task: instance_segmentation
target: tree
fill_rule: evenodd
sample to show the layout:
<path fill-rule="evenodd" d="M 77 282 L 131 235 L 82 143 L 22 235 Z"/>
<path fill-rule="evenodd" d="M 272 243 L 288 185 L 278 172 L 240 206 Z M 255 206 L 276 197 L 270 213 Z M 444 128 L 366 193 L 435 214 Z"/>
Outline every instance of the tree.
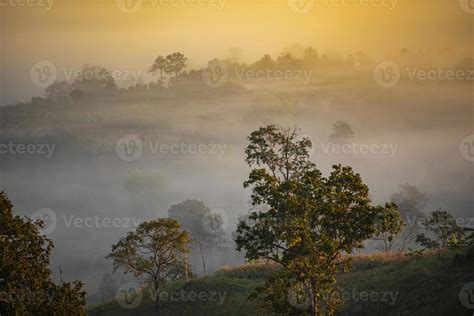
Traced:
<path fill-rule="evenodd" d="M 336 143 L 344 143 L 346 142 L 354 137 L 354 133 L 349 123 L 342 121 L 337 121 L 332 125 L 333 131 L 329 137 L 329 141 Z"/>
<path fill-rule="evenodd" d="M 394 240 L 396 235 L 400 233 L 403 222 L 399 213 L 397 205 L 394 203 L 388 203 L 383 207 L 379 207 L 378 215 L 379 215 L 375 223 L 376 231 L 377 232 L 374 239 L 377 240 L 382 241 L 386 252 L 390 252 L 393 246 Z"/>
<path fill-rule="evenodd" d="M 250 167 L 255 166 L 243 186 L 252 188 L 252 205 L 268 205 L 268 211 L 251 211 L 247 221 L 239 222 L 237 230 L 237 250 L 245 250 L 245 257 L 249 260 L 263 259 L 275 262 L 282 266 L 281 276 L 267 280 L 265 290 L 272 292 L 266 295 L 265 300 L 274 300 L 276 289 L 296 287 L 302 289 L 309 303 L 308 307 L 301 310 L 295 310 L 294 304 L 272 305 L 275 311 L 290 313 L 300 313 L 315 315 L 334 312 L 338 304 L 335 273 L 347 271 L 352 251 L 363 247 L 362 242 L 377 233 L 374 223 L 381 208 L 371 206 L 368 187 L 363 183 L 359 174 L 353 172 L 352 168 L 335 165 L 330 175 L 326 179 L 309 159 L 309 150 L 312 145 L 308 138 L 299 139 L 298 130 L 294 128 L 280 128 L 270 125 L 251 133 L 249 139 L 250 143 L 246 149 L 246 161 Z M 278 287 L 277 283 L 286 285 Z"/>
<path fill-rule="evenodd" d="M 399 250 L 401 252 L 405 251 L 405 248 L 411 244 L 415 240 L 418 230 L 420 221 L 423 220 L 424 216 L 422 210 L 427 201 L 426 194 L 420 191 L 416 186 L 406 183 L 399 186 L 398 192 L 393 194 L 391 197 L 391 201 L 395 203 L 397 206 L 403 221 L 401 244 Z"/>
<path fill-rule="evenodd" d="M 136 230 L 128 233 L 127 236 L 119 240 L 116 244 L 112 246 L 112 251 L 107 257 L 113 260 L 114 272 L 121 268 L 126 273 L 133 273 L 137 278 L 145 275 L 147 284 L 151 285 L 156 301 L 156 311 L 159 316 L 161 313 L 160 294 L 160 290 L 166 281 L 184 277 L 188 267 L 185 261 L 185 254 L 189 252 L 188 245 L 190 241 L 187 232 L 180 230 L 180 226 L 176 220 L 167 218 L 165 219 L 158 219 L 140 224 Z"/>
<path fill-rule="evenodd" d="M 187 200 L 170 207 L 168 211 L 170 217 L 177 220 L 180 225 L 188 232 L 198 248 L 201 258 L 204 274 L 207 274 L 206 265 L 206 259 L 205 252 L 209 252 L 213 248 L 217 247 L 224 242 L 225 233 L 223 227 L 223 219 L 217 214 L 213 214 L 211 210 L 201 201 L 195 200 Z"/>
<path fill-rule="evenodd" d="M 278 66 L 282 67 L 286 69 L 290 69 L 297 68 L 300 64 L 300 60 L 293 56 L 290 52 L 285 52 L 287 53 L 283 53 L 277 58 L 277 62 Z"/>
<path fill-rule="evenodd" d="M 166 67 L 166 72 L 169 73 L 174 73 L 176 78 L 180 72 L 186 67 L 186 63 L 187 59 L 182 53 L 177 52 L 167 56 L 166 59 L 167 64 Z"/>
<path fill-rule="evenodd" d="M 149 72 L 150 73 L 154 75 L 155 73 L 159 71 L 160 73 L 160 80 L 163 81 L 163 72 L 166 71 L 166 70 L 168 66 L 168 61 L 164 57 L 160 55 L 155 60 L 152 66 L 150 67 Z"/>
<path fill-rule="evenodd" d="M 275 61 L 272 59 L 270 55 L 266 54 L 259 60 L 252 64 L 252 67 L 257 70 L 261 70 L 261 69 L 265 70 L 268 69 L 274 69 L 275 67 Z"/>
<path fill-rule="evenodd" d="M 425 247 L 429 249 L 440 248 L 445 248 L 448 246 L 448 242 L 451 238 L 458 239 L 463 239 L 464 235 L 464 229 L 458 225 L 452 215 L 446 211 L 438 210 L 431 213 L 431 214 L 428 218 L 424 220 L 423 225 L 426 231 L 431 234 L 434 238 L 427 237 L 424 233 L 418 234 L 416 238 L 416 242 Z"/>
<path fill-rule="evenodd" d="M 77 77 L 74 82 L 74 86 L 84 90 L 90 90 L 93 92 L 97 89 L 112 89 L 116 88 L 116 84 L 111 71 L 103 67 L 99 66 L 90 65 L 86 64 L 79 73 Z"/>
<path fill-rule="evenodd" d="M 63 101 L 67 100 L 70 96 L 71 92 L 73 91 L 73 87 L 66 81 L 56 81 L 46 88 L 46 99 L 56 101 Z"/>
<path fill-rule="evenodd" d="M 49 259 L 54 245 L 52 241 L 40 234 L 39 229 L 44 226 L 44 222 L 40 221 L 34 222 L 27 218 L 22 218 L 13 214 L 13 206 L 4 192 L 0 192 L 0 314 L 5 315 L 85 315 L 84 309 L 85 303 L 85 294 L 82 290 L 83 284 L 78 281 L 67 283 L 56 284 L 52 282 L 49 267 Z"/>

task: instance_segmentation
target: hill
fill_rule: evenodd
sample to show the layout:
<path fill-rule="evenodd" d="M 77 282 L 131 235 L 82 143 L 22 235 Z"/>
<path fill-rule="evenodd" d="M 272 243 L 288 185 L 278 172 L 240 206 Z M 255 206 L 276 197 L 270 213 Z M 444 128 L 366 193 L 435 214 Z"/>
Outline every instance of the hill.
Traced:
<path fill-rule="evenodd" d="M 472 315 L 473 311 L 463 306 L 459 297 L 461 288 L 474 280 L 474 252 L 470 250 L 443 251 L 410 257 L 397 255 L 377 254 L 356 256 L 352 271 L 338 277 L 342 289 L 341 296 L 344 302 L 337 315 Z M 210 276 L 198 278 L 187 282 L 177 282 L 169 285 L 165 291 L 177 293 L 182 293 L 181 299 L 176 299 L 174 303 L 169 299 L 164 303 L 165 315 L 270 315 L 259 309 L 257 303 L 248 301 L 247 297 L 251 291 L 263 283 L 265 277 L 277 266 L 257 264 L 236 267 L 227 267 Z M 88 315 L 153 315 L 153 305 L 148 294 L 144 296 L 143 302 L 136 308 L 128 310 L 120 306 L 115 300 L 89 309 Z M 193 301 L 188 293 L 200 293 L 207 298 L 201 301 L 196 297 Z M 212 292 L 216 296 L 211 300 Z"/>

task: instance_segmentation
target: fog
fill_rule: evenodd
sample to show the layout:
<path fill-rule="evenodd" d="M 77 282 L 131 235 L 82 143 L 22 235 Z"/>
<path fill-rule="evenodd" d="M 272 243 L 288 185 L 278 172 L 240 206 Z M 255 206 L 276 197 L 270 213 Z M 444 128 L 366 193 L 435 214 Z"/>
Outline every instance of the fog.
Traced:
<path fill-rule="evenodd" d="M 326 176 L 333 164 L 351 165 L 368 186 L 374 203 L 386 203 L 401 184 L 410 183 L 426 193 L 428 198 L 425 213 L 442 207 L 458 218 L 472 218 L 473 200 L 473 165 L 463 153 L 463 138 L 473 133 L 473 110 L 472 45 L 465 40 L 473 34 L 465 18 L 458 20 L 460 31 L 454 39 L 434 44 L 433 37 L 415 45 L 421 33 L 416 32 L 406 42 L 377 49 L 378 37 L 372 29 L 370 39 L 357 45 L 332 42 L 319 33 L 322 43 L 319 47 L 308 29 L 299 44 L 273 38 L 253 49 L 251 44 L 235 41 L 195 51 L 175 38 L 161 45 L 145 44 L 125 48 L 108 59 L 111 50 L 103 47 L 97 34 L 91 39 L 91 45 L 66 58 L 57 50 L 50 56 L 45 46 L 20 38 L 15 43 L 9 40 L 23 32 L 29 38 L 24 25 L 3 13 L 7 25 L 2 34 L 7 45 L 2 58 L 2 106 L 0 110 L 0 144 L 12 146 L 0 155 L 0 189 L 8 193 L 17 214 L 31 216 L 41 209 L 53 209 L 57 222 L 48 235 L 54 242 L 52 269 L 57 279 L 60 266 L 65 280 L 82 279 L 89 294 L 96 293 L 103 275 L 112 271 L 112 263 L 105 259 L 113 243 L 144 221 L 167 216 L 170 206 L 188 199 L 202 200 L 214 213 L 223 216 L 226 235 L 225 250 L 216 250 L 209 260 L 210 272 L 223 265 L 243 263 L 243 255 L 235 252 L 232 238 L 239 217 L 248 213 L 250 192 L 242 187 L 250 171 L 245 162 L 245 149 L 251 132 L 264 125 L 297 126 L 312 142 L 314 151 L 310 157 Z M 111 89 L 93 87 L 80 88 L 83 94 L 49 95 L 44 87 L 33 86 L 29 69 L 39 60 L 53 60 L 58 72 L 57 80 L 75 80 L 64 76 L 68 71 L 81 69 L 83 64 L 100 65 L 112 71 L 136 71 L 137 77 L 118 78 Z M 287 69 L 290 77 L 278 78 L 267 72 L 258 80 L 247 74 L 239 78 L 237 70 L 221 87 L 209 86 L 200 71 L 210 59 L 219 58 L 232 67 L 232 62 L 251 64 L 267 53 L 275 60 L 282 51 L 302 59 L 310 44 L 318 50 L 318 63 Z M 161 87 L 154 85 L 159 78 L 147 72 L 157 54 L 165 54 L 181 50 L 188 58 L 186 71 Z M 398 62 L 401 74 L 399 82 L 388 88 L 377 80 L 376 67 L 386 60 Z M 339 143 L 329 140 L 337 121 L 347 122 L 354 136 Z M 470 78 L 445 79 L 439 71 L 461 70 Z M 438 4 L 429 16 L 411 24 L 431 23 L 441 10 Z M 115 29 L 117 21 L 109 15 L 97 24 Z M 131 158 L 125 150 L 138 142 L 142 152 Z M 75 15 L 70 27 L 75 33 L 85 28 Z M 199 261 L 195 256 L 190 261 L 197 273 L 203 273 Z M 47 30 L 64 21 L 51 20 L 41 26 Z M 21 152 L 17 144 L 34 146 L 31 153 Z M 403 2 L 397 14 L 401 14 L 410 6 Z M 421 71 L 431 71 L 434 77 L 426 79 Z M 69 50 L 65 36 L 57 40 Z M 109 221 L 91 224 L 98 216 Z M 15 11 L 16 16 L 29 15 L 28 11 Z M 135 58 L 127 58 L 133 49 L 137 51 Z M 142 187 L 131 189 L 137 179 Z M 151 34 L 145 34 L 145 42 L 149 43 Z M 121 36 L 134 33 L 128 28 Z M 450 22 L 457 13 L 446 18 Z M 393 25 L 386 29 L 395 31 Z M 173 35 L 183 34 L 175 30 Z"/>

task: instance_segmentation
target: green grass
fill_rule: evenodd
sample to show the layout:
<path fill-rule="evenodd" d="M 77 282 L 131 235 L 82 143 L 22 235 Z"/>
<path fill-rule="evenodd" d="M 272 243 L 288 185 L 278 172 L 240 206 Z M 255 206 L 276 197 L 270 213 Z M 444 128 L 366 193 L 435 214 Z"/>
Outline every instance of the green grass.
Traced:
<path fill-rule="evenodd" d="M 459 291 L 466 284 L 474 281 L 474 256 L 456 251 L 430 253 L 421 257 L 408 257 L 380 254 L 359 256 L 354 261 L 354 269 L 338 277 L 338 284 L 343 290 L 344 305 L 337 311 L 339 315 L 473 315 L 474 311 L 463 307 L 459 299 Z M 219 293 L 226 295 L 221 305 L 218 300 L 163 302 L 164 315 L 262 315 L 269 314 L 257 309 L 257 303 L 246 300 L 250 292 L 264 282 L 264 278 L 278 267 L 260 263 L 243 265 L 238 267 L 225 267 L 213 275 L 185 282 L 178 282 L 168 285 L 166 291 L 170 292 Z M 89 315 L 154 315 L 153 303 L 147 295 L 138 308 L 131 310 L 123 309 L 114 301 L 89 309 Z"/>

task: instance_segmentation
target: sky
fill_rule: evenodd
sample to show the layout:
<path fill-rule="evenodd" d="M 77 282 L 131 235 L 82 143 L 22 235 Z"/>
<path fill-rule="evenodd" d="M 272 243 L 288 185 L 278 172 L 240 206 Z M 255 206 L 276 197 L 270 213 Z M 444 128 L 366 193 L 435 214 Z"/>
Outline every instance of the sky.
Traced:
<path fill-rule="evenodd" d="M 0 105 L 21 101 L 26 102 L 34 95 L 42 95 L 42 90 L 31 83 L 29 72 L 32 66 L 39 61 L 51 61 L 61 67 L 80 67 L 84 64 L 99 64 L 112 69 L 146 71 L 156 55 L 179 51 L 189 57 L 188 67 L 193 68 L 204 66 L 210 59 L 227 57 L 230 47 L 240 47 L 244 61 L 252 61 L 267 53 L 275 57 L 283 48 L 293 45 L 313 46 L 321 51 L 336 52 L 343 55 L 362 49 L 374 56 L 386 57 L 395 54 L 405 47 L 415 51 L 448 48 L 472 52 L 473 33 L 472 10 L 469 6 L 471 0 L 191 0 L 0 0 L 1 31 L 0 36 L 1 47 L 0 66 L 2 75 L 0 85 Z"/>

